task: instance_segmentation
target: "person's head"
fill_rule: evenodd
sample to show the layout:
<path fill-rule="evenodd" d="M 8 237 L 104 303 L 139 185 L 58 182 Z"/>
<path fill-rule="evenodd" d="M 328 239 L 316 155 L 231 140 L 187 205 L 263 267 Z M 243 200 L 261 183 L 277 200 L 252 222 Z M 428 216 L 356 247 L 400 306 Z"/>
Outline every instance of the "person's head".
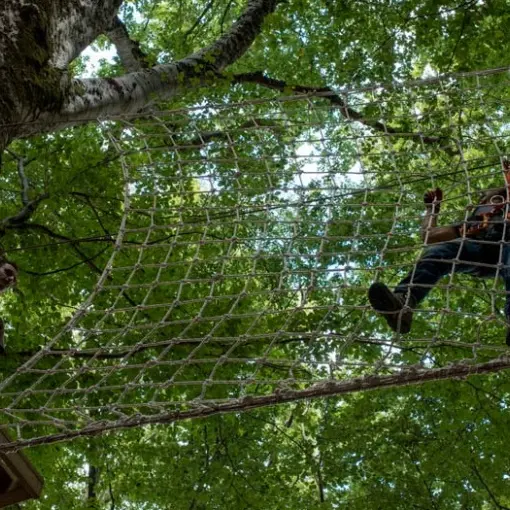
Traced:
<path fill-rule="evenodd" d="M 497 203 L 501 203 L 506 201 L 507 192 L 505 186 L 500 188 L 494 188 L 482 191 L 480 195 L 479 204 Z M 496 197 L 503 197 L 498 201 Z"/>
<path fill-rule="evenodd" d="M 0 293 L 16 285 L 18 272 L 18 268 L 16 264 L 6 259 L 0 259 Z"/>

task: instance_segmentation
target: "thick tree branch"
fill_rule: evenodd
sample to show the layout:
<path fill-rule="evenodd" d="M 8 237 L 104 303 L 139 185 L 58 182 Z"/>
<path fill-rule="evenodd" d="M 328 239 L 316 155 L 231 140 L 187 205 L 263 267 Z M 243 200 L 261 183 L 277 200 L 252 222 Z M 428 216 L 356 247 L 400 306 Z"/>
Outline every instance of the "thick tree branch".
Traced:
<path fill-rule="evenodd" d="M 131 39 L 124 23 L 116 16 L 113 20 L 112 26 L 108 30 L 106 35 L 115 46 L 119 57 L 124 68 L 129 72 L 135 72 L 140 71 L 149 67 L 146 59 L 147 55 L 141 50 L 139 42 Z"/>
<path fill-rule="evenodd" d="M 1 221 L 0 225 L 5 228 L 10 227 L 24 223 L 30 219 L 34 213 L 41 202 L 49 197 L 49 193 L 44 193 L 40 195 L 35 199 L 29 202 L 25 190 L 22 193 L 22 199 L 25 205 L 20 212 L 13 216 L 7 217 L 2 220 Z"/>
<path fill-rule="evenodd" d="M 48 13 L 52 23 L 53 32 L 51 35 L 53 43 L 53 52 L 49 61 L 49 65 L 58 69 L 67 70 L 68 64 L 74 59 L 101 34 L 107 31 L 123 0 L 81 1 L 61 0 L 57 2 L 44 2 L 45 5 L 51 6 L 52 12 Z"/>
<path fill-rule="evenodd" d="M 240 74 L 234 75 L 234 83 L 254 83 L 270 89 L 277 90 L 281 92 L 290 91 L 297 94 L 315 95 L 329 101 L 338 107 L 343 117 L 350 121 L 356 121 L 381 133 L 415 139 L 426 144 L 436 144 L 445 141 L 445 137 L 431 136 L 426 136 L 421 133 L 403 132 L 375 119 L 365 118 L 363 114 L 348 106 L 347 102 L 329 87 L 319 87 L 296 85 L 289 85 L 284 81 L 271 78 L 259 71 L 251 73 Z"/>
<path fill-rule="evenodd" d="M 82 0 L 61 0 L 57 2 L 28 0 L 21 2 L 17 0 L 3 0 L 0 12 L 0 82 L 2 86 L 0 97 L 0 150 L 5 148 L 13 138 L 41 131 L 45 128 L 34 126 L 28 127 L 32 122 L 42 120 L 45 111 L 47 116 L 43 123 L 51 117 L 51 113 L 59 112 L 65 103 L 72 88 L 68 70 L 69 64 L 73 60 L 111 24 L 111 20 L 116 14 L 122 0 L 104 0 L 100 1 Z"/>
<path fill-rule="evenodd" d="M 261 31 L 265 18 L 276 9 L 279 0 L 249 0 L 246 9 L 228 31 L 212 44 L 193 54 L 175 63 L 156 66 L 150 69 L 126 75 L 118 78 L 76 79 L 72 82 L 69 95 L 59 112 L 48 112 L 41 114 L 37 123 L 25 128 L 24 136 L 40 132 L 58 129 L 97 119 L 101 115 L 117 115 L 137 112 L 148 103 L 151 98 L 162 99 L 172 97 L 178 92 L 192 86 L 205 86 L 218 77 L 219 73 L 229 65 L 237 61 L 249 48 Z"/>
<path fill-rule="evenodd" d="M 261 31 L 265 18 L 274 11 L 281 0 L 249 0 L 246 10 L 241 15 L 231 28 L 214 43 L 182 60 L 181 63 L 194 67 L 198 64 L 205 64 L 217 73 L 221 72 L 224 68 L 235 62 L 247 51 Z"/>
<path fill-rule="evenodd" d="M 201 403 L 195 407 L 151 415 L 127 417 L 116 421 L 91 425 L 83 429 L 61 432 L 41 437 L 0 444 L 0 451 L 5 452 L 15 451 L 25 447 L 43 444 L 50 444 L 78 437 L 92 436 L 112 430 L 126 429 L 152 424 L 172 423 L 188 419 L 201 418 L 227 413 L 243 412 L 253 409 L 320 397 L 325 397 L 355 392 L 368 391 L 378 389 L 399 387 L 455 378 L 463 378 L 478 374 L 492 373 L 510 369 L 510 357 L 503 357 L 483 363 L 474 364 L 469 361 L 460 360 L 457 364 L 442 368 L 432 369 L 414 369 L 410 367 L 391 374 L 379 374 L 338 381 L 329 381 L 312 385 L 304 389 L 283 389 L 268 395 L 248 396 L 219 403 Z"/>

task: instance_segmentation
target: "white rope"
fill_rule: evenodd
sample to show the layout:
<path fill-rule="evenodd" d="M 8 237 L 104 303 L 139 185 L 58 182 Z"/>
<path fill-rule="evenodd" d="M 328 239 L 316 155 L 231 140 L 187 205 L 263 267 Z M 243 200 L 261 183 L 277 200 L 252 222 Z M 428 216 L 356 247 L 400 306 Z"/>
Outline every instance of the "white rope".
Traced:
<path fill-rule="evenodd" d="M 483 183 L 501 180 L 500 162 L 507 144 L 508 105 L 495 99 L 504 92 L 506 68 L 424 80 L 386 88 L 378 86 L 342 93 L 343 109 L 328 98 L 332 94 L 300 95 L 166 111 L 138 119 L 132 116 L 102 123 L 107 143 L 117 152 L 123 174 L 125 199 L 115 244 L 97 285 L 66 326 L 43 349 L 0 382 L 0 408 L 7 426 L 16 431 L 16 441 L 0 447 L 7 450 L 100 433 L 107 430 L 240 410 L 292 400 L 426 381 L 508 368 L 508 363 L 492 362 L 505 353 L 503 319 L 498 314 L 507 293 L 495 277 L 485 290 L 470 278 L 449 274 L 415 312 L 415 329 L 407 336 L 393 334 L 367 304 L 368 285 L 378 279 L 392 286 L 413 269 L 424 247 L 419 238 L 424 188 L 440 186 L 446 192 L 441 214 L 447 222 L 469 217 L 464 206 L 477 202 L 471 197 Z M 460 339 L 459 324 L 479 324 Z M 454 370 L 443 368 L 454 360 L 461 360 Z M 471 299 L 458 300 L 467 292 Z"/>

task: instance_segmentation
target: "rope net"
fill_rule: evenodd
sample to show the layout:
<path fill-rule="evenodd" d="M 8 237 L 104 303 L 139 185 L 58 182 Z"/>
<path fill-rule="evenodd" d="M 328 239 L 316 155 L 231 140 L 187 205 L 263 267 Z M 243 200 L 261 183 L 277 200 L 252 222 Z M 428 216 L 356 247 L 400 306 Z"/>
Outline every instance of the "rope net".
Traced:
<path fill-rule="evenodd" d="M 311 91 L 283 97 L 277 94 L 237 103 L 217 103 L 101 121 L 104 143 L 116 150 L 125 188 L 123 214 L 109 261 L 95 288 L 63 329 L 35 355 L 0 383 L 1 418 L 16 440 L 1 447 L 4 451 L 122 428 L 241 410 L 295 400 L 495 371 L 510 367 L 505 340 L 505 290 L 501 280 L 505 267 L 503 254 L 493 264 L 479 261 L 478 266 L 490 266 L 484 279 L 456 273 L 457 259 L 427 298 L 416 306 L 410 334 L 394 333 L 368 303 L 367 290 L 375 280 L 394 286 L 413 269 L 426 248 L 420 236 L 424 191 L 440 187 L 444 194 L 439 224 L 449 225 L 466 219 L 478 198 L 477 190 L 504 186 L 501 162 L 507 152 L 509 131 L 508 72 L 504 69 L 422 80 L 412 83 L 336 93 Z M 504 243 L 495 245 L 502 254 Z"/>

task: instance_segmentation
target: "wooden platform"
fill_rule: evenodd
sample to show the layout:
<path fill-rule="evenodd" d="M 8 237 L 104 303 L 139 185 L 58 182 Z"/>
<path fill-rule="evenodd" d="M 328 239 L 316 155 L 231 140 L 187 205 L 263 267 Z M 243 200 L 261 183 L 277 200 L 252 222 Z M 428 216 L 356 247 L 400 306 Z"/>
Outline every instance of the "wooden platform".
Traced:
<path fill-rule="evenodd" d="M 22 452 L 11 453 L 0 453 L 0 509 L 26 500 L 39 498 L 43 485 L 43 479 Z M 10 442 L 11 440 L 5 431 L 0 429 L 0 444 Z"/>

